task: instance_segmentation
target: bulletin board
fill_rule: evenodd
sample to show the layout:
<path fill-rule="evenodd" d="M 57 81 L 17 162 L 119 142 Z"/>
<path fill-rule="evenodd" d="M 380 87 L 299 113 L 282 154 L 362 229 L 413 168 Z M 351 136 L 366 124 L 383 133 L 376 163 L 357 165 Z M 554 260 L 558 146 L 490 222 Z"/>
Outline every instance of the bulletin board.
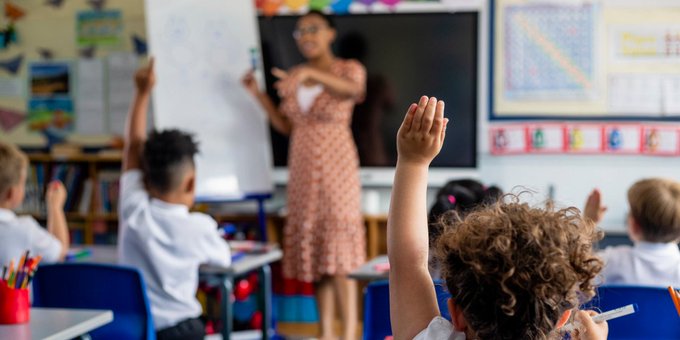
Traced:
<path fill-rule="evenodd" d="M 592 120 L 680 120 L 680 1 L 619 1 L 597 0 L 573 1 L 493 0 L 490 5 L 491 16 L 490 63 L 490 120 L 529 119 Z"/>
<path fill-rule="evenodd" d="M 3 1 L 0 5 L 0 140 L 6 140 L 24 146 L 44 146 L 48 137 L 68 137 L 69 141 L 87 144 L 101 144 L 122 133 L 133 89 L 132 78 L 135 70 L 146 56 L 146 31 L 143 1 L 133 0 L 99 1 L 85 0 L 24 0 L 20 1 Z"/>

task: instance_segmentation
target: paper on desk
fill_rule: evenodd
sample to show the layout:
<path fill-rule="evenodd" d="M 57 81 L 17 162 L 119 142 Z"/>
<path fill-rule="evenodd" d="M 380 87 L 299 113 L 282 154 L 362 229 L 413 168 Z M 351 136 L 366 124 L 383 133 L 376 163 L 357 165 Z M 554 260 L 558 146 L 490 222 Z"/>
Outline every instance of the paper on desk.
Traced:
<path fill-rule="evenodd" d="M 102 134 L 106 133 L 106 118 L 106 110 L 104 81 L 104 62 L 100 59 L 80 59 L 77 63 L 77 86 L 76 109 L 76 131 L 81 134 Z"/>

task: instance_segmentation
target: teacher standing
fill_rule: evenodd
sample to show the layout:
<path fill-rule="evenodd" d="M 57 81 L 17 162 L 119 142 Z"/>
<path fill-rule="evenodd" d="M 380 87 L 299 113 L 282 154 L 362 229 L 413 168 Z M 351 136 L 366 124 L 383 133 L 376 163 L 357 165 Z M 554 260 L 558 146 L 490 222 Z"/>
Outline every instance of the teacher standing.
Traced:
<path fill-rule="evenodd" d="M 360 63 L 354 60 L 342 60 L 334 56 L 331 46 L 337 34 L 332 21 L 321 12 L 311 11 L 299 19 L 293 35 L 306 62 L 287 70 L 273 69 L 271 73 L 279 79 L 275 86 L 281 98 L 280 107 L 276 107 L 266 93 L 260 92 L 252 71 L 243 78 L 244 86 L 254 95 L 265 110 L 273 127 L 282 134 L 290 135 L 288 198 L 288 216 L 284 231 L 284 247 L 283 272 L 285 277 L 307 282 L 315 282 L 320 315 L 321 339 L 331 339 L 336 299 L 340 302 L 343 322 L 344 339 L 356 339 L 357 309 L 357 288 L 355 282 L 347 278 L 347 274 L 365 261 L 365 231 L 360 207 L 361 195 L 357 149 L 351 133 L 351 119 L 355 104 L 363 99 L 365 91 L 366 71 Z"/>

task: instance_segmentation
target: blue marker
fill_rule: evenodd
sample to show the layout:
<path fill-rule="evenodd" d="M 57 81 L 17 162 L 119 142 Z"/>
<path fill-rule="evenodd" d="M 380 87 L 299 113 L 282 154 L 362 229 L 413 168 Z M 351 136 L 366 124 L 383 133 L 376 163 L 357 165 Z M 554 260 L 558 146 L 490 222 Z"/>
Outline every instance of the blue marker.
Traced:
<path fill-rule="evenodd" d="M 259 61 L 257 50 L 256 48 L 251 48 L 250 51 L 250 56 L 251 66 L 253 71 L 258 69 Z"/>

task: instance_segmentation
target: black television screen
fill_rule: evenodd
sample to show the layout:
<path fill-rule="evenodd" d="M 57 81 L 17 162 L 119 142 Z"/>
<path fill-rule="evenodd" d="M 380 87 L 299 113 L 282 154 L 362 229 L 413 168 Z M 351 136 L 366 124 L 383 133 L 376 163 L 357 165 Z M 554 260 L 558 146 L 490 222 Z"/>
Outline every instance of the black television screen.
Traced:
<path fill-rule="evenodd" d="M 393 167 L 396 163 L 396 133 L 408 106 L 422 95 L 435 96 L 446 101 L 446 114 L 450 121 L 443 151 L 434 161 L 432 165 L 437 167 L 464 168 L 476 167 L 476 146 L 478 51 L 478 13 L 394 13 L 390 14 L 348 15 L 333 17 L 338 34 L 333 48 L 338 57 L 358 59 L 367 68 L 367 91 L 365 101 L 354 109 L 352 128 L 362 167 Z M 272 67 L 287 69 L 304 61 L 292 36 L 298 16 L 293 16 L 259 17 L 263 61 L 268 94 L 277 99 L 273 84 L 277 80 L 269 73 Z M 288 139 L 272 130 L 272 140 L 275 166 L 286 166 L 288 147 Z"/>

